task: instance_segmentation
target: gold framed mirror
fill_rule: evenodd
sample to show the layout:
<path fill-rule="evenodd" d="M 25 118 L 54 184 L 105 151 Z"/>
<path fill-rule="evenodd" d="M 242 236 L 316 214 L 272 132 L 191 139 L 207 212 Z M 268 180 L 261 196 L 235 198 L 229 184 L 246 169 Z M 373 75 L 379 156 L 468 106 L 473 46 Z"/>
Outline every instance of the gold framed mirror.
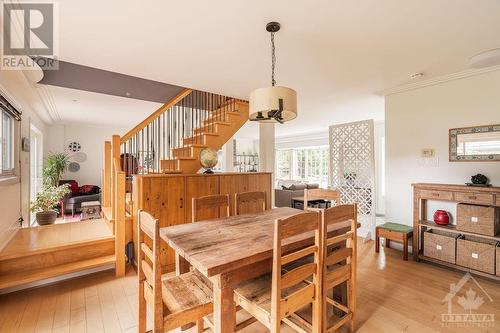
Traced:
<path fill-rule="evenodd" d="M 454 162 L 481 161 L 500 161 L 500 124 L 496 125 L 493 125 L 470 127 L 449 129 L 449 161 Z"/>

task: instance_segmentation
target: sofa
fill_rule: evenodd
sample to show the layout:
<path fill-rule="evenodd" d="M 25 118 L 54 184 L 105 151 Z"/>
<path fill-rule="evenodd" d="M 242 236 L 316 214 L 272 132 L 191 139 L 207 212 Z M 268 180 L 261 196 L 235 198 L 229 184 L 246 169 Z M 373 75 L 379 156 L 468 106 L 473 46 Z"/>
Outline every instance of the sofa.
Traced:
<path fill-rule="evenodd" d="M 280 180 L 277 184 L 275 190 L 275 207 L 292 207 L 292 198 L 296 197 L 300 197 L 304 195 L 304 189 L 310 189 L 319 188 L 319 184 L 309 184 L 298 181 L 284 181 Z"/>
<path fill-rule="evenodd" d="M 81 204 L 84 202 L 96 201 L 100 201 L 100 188 L 94 185 L 90 185 L 78 186 L 78 183 L 74 180 L 60 180 L 58 185 L 68 184 L 72 192 L 63 198 L 62 206 L 64 210 L 64 213 L 70 211 L 72 215 L 81 212 Z"/>

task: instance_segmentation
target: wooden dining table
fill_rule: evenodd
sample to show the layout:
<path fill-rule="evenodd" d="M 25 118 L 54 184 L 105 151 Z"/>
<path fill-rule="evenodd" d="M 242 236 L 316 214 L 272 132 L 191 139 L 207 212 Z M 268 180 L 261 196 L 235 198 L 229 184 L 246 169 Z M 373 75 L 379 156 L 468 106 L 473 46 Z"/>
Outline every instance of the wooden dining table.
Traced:
<path fill-rule="evenodd" d="M 181 274 L 189 271 L 190 264 L 213 282 L 214 332 L 234 332 L 236 324 L 236 306 L 234 302 L 234 288 L 240 283 L 272 271 L 273 239 L 274 221 L 298 214 L 304 211 L 287 207 L 270 209 L 258 214 L 246 214 L 160 228 L 160 236 L 176 253 L 176 273 Z M 284 253 L 311 245 L 314 241 L 314 233 L 310 232 L 287 239 L 282 245 Z M 350 221 L 332 225 L 329 233 L 350 227 Z"/>

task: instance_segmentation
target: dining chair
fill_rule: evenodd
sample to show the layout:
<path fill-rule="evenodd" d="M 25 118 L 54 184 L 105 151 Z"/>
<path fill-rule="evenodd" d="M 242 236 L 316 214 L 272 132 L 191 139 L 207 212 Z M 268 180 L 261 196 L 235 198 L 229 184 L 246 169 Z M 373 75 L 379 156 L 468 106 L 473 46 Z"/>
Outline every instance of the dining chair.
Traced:
<path fill-rule="evenodd" d="M 321 315 L 320 279 L 321 273 L 320 254 L 322 238 L 320 224 L 320 214 L 316 212 L 304 212 L 274 222 L 274 235 L 272 273 L 243 283 L 235 289 L 236 303 L 249 313 L 274 333 L 280 331 L 281 322 L 286 320 L 290 316 L 297 316 L 294 312 L 301 308 L 312 304 L 312 318 L 311 332 L 320 333 Z M 314 244 L 298 250 L 288 251 L 284 245 L 288 239 L 309 232 L 314 234 Z M 314 258 L 314 262 L 299 266 L 290 271 L 283 274 L 282 266 L 312 254 Z M 312 277 L 312 283 L 304 282 L 308 277 Z M 297 328 L 292 322 L 292 328 Z"/>
<path fill-rule="evenodd" d="M 322 330 L 325 332 L 333 332 L 348 324 L 351 332 L 355 331 L 356 293 L 357 289 L 356 276 L 357 218 L 357 204 L 352 204 L 348 205 L 341 205 L 325 209 L 317 210 L 321 212 L 321 233 L 323 237 L 321 268 L 322 274 L 321 279 L 322 307 L 323 311 L 322 318 Z M 333 289 L 342 285 L 343 283 L 347 283 L 347 293 L 346 304 L 333 297 Z M 297 325 L 306 331 L 310 331 L 308 329 L 307 312 L 302 312 L 299 319 L 295 316 L 291 317 L 293 324 Z M 337 223 L 344 223 L 350 222 L 341 234 L 331 235 L 328 234 L 328 227 Z M 331 306 L 335 311 L 329 311 L 328 306 Z M 313 283 L 310 279 L 307 283 Z"/>
<path fill-rule="evenodd" d="M 308 204 L 307 206 L 308 201 L 310 198 L 314 198 L 321 199 L 327 201 L 335 201 L 335 205 L 339 205 L 340 203 L 341 198 L 341 194 L 339 190 L 329 188 L 327 189 L 318 188 L 316 189 L 305 189 L 304 192 L 304 210 L 308 210 Z M 328 207 L 323 207 L 326 208 Z"/>
<path fill-rule="evenodd" d="M 153 333 L 163 333 L 194 322 L 197 322 L 197 332 L 203 332 L 203 318 L 213 312 L 212 293 L 211 282 L 195 270 L 181 275 L 171 277 L 161 276 L 160 249 L 159 221 L 145 211 L 138 211 L 138 217 L 139 256 L 138 262 L 139 304 L 139 333 L 145 333 L 147 324 L 147 307 L 152 308 Z"/>
<path fill-rule="evenodd" d="M 212 195 L 195 198 L 193 198 L 192 203 L 192 222 L 195 222 L 203 220 L 230 216 L 229 195 L 225 195 Z"/>
<path fill-rule="evenodd" d="M 235 193 L 235 215 L 246 214 L 260 213 L 265 211 L 266 205 L 266 192 L 246 192 L 242 193 Z"/>

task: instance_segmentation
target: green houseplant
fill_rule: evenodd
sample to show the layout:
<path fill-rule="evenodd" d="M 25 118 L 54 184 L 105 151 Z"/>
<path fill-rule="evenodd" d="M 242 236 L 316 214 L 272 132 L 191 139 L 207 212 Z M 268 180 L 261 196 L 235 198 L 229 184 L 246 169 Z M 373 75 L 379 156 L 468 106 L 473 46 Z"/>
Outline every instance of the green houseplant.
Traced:
<path fill-rule="evenodd" d="M 51 186 L 45 186 L 37 195 L 35 200 L 31 202 L 31 211 L 36 213 L 36 219 L 39 225 L 45 225 L 54 223 L 57 217 L 57 211 L 53 209 L 55 208 L 57 204 L 65 195 L 70 193 L 69 185 L 65 184 L 59 187 Z"/>
<path fill-rule="evenodd" d="M 57 153 L 51 152 L 46 157 L 42 173 L 44 186 L 51 187 L 57 187 L 60 179 L 62 175 L 66 170 L 69 164 L 69 158 L 68 154 L 64 153 Z"/>

